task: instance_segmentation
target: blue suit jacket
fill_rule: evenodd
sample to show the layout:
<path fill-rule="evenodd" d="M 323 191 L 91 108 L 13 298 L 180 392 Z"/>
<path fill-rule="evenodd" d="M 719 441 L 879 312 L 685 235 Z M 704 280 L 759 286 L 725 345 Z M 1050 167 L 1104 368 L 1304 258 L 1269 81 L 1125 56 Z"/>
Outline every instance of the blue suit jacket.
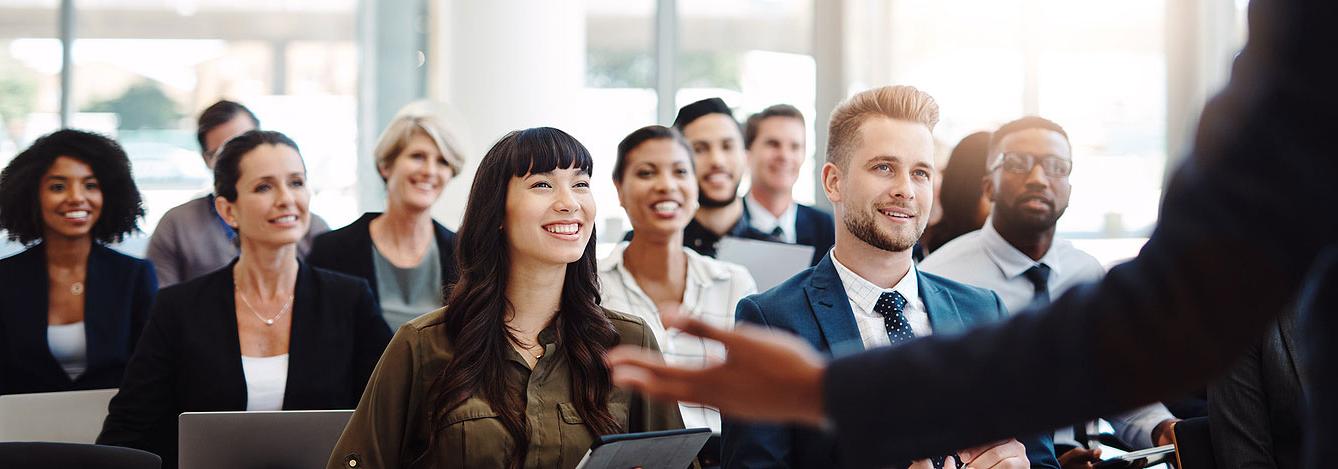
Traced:
<path fill-rule="evenodd" d="M 742 299 L 737 307 L 736 319 L 790 332 L 803 338 L 820 351 L 834 357 L 864 351 L 863 343 L 843 285 L 829 254 L 815 266 L 800 273 L 773 289 Z M 829 434 L 814 429 L 742 422 L 724 415 L 722 431 L 723 467 L 785 467 L 830 468 L 842 467 L 835 442 Z M 959 283 L 934 275 L 917 271 L 920 299 L 924 302 L 935 336 L 946 335 L 962 332 L 974 325 L 995 321 L 1006 317 L 1006 309 L 994 292 Z M 1027 447 L 1032 466 L 1058 469 L 1049 435 L 1018 439 Z M 894 427 L 898 422 L 890 421 L 885 424 Z"/>
<path fill-rule="evenodd" d="M 86 264 L 85 323 L 87 346 L 87 369 L 72 381 L 52 355 L 47 340 L 49 288 L 44 243 L 0 261 L 0 394 L 10 394 L 115 388 L 120 385 L 123 373 L 145 324 L 157 289 L 156 275 L 151 262 L 122 254 L 94 242 Z"/>

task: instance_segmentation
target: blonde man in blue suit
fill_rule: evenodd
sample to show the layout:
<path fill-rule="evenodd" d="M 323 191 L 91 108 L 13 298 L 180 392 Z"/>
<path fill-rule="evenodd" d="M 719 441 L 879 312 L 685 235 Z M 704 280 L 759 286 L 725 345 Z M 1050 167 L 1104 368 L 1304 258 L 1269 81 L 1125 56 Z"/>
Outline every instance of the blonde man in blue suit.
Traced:
<path fill-rule="evenodd" d="M 767 292 L 745 298 L 739 304 L 735 319 L 797 334 L 821 352 L 837 356 L 879 347 L 893 346 L 916 337 L 957 333 L 974 326 L 1006 318 L 1006 308 L 995 293 L 916 270 L 910 253 L 926 226 L 933 202 L 934 168 L 932 128 L 938 121 L 938 109 L 932 97 L 910 86 L 891 86 L 861 92 L 838 107 L 832 116 L 826 164 L 822 168 L 823 188 L 834 207 L 837 222 L 835 247 L 817 264 Z M 725 467 L 843 467 L 834 439 L 817 429 L 748 423 L 724 416 L 723 453 Z M 913 467 L 937 468 L 965 466 L 999 468 L 1058 467 L 1048 435 L 1007 440 L 907 464 Z M 882 402 L 877 406 L 916 406 L 916 402 Z M 908 382 L 908 386 L 929 384 Z"/>

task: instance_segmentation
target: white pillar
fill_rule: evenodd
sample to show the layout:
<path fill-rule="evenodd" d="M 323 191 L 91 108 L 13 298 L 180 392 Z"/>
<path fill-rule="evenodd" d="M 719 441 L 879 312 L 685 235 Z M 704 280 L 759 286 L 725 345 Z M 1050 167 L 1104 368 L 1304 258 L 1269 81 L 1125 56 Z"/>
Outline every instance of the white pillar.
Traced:
<path fill-rule="evenodd" d="M 1232 2 L 1208 0 L 1176 0 L 1167 2 L 1165 19 L 1167 74 L 1167 150 L 1165 178 L 1169 178 L 1190 149 L 1195 127 L 1206 100 L 1218 92 L 1226 82 L 1234 56 L 1240 47 L 1235 6 Z"/>
<path fill-rule="evenodd" d="M 432 4 L 431 56 L 427 58 L 429 69 L 429 96 L 446 104 L 454 115 L 467 159 L 465 169 L 448 186 L 433 212 L 435 218 L 452 229 L 458 226 L 478 163 L 491 145 L 508 131 L 537 126 L 551 126 L 571 131 L 581 90 L 584 86 L 585 62 L 585 1 L 487 0 L 440 0 Z"/>

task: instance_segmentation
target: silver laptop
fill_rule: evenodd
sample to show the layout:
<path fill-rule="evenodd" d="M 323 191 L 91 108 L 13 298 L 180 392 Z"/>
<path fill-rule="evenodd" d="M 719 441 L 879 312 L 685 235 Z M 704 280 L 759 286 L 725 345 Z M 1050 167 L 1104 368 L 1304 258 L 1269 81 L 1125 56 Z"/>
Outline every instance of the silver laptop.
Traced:
<path fill-rule="evenodd" d="M 93 443 L 100 432 L 108 410 L 109 401 L 117 393 L 117 389 L 5 395 L 0 397 L 0 441 L 35 441 L 77 443 Z"/>
<path fill-rule="evenodd" d="M 815 248 L 811 246 L 754 240 L 726 236 L 717 243 L 717 259 L 723 261 L 741 265 L 747 268 L 755 281 L 758 292 L 763 292 L 783 282 L 803 270 L 808 268 Z"/>
<path fill-rule="evenodd" d="M 179 467 L 187 469 L 285 468 L 317 468 L 325 466 L 353 411 L 349 410 L 322 411 L 214 412 L 187 412 L 179 416 Z"/>

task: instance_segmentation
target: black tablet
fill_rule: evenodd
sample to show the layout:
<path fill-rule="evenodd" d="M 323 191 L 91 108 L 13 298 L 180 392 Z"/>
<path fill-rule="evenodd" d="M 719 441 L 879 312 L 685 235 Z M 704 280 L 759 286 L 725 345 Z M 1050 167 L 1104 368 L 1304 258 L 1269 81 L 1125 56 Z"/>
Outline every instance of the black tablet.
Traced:
<path fill-rule="evenodd" d="M 626 469 L 636 467 L 647 469 L 683 469 L 688 467 L 711 435 L 710 428 L 687 429 L 608 435 L 598 437 L 576 469 Z"/>

